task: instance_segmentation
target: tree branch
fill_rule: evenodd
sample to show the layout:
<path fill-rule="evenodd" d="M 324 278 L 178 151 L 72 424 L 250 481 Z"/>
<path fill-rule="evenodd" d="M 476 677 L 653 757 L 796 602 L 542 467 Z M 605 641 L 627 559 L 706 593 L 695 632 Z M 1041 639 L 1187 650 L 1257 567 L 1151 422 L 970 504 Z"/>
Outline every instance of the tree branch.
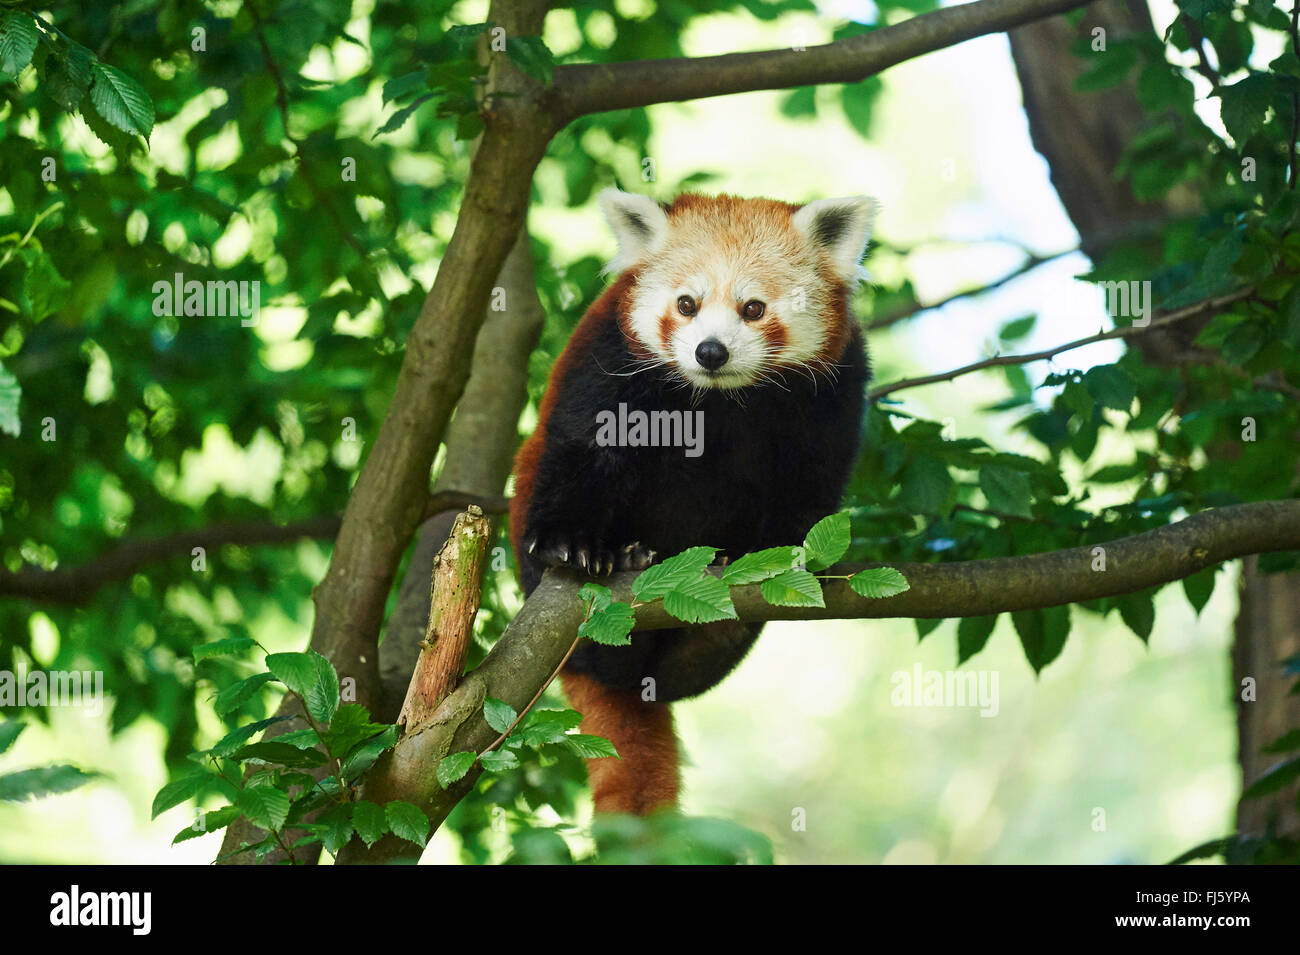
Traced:
<path fill-rule="evenodd" d="M 1300 500 L 1288 500 L 1238 505 L 1201 512 L 1180 522 L 1110 542 L 1033 555 L 938 564 L 893 564 L 908 578 L 910 590 L 890 598 L 872 600 L 858 596 L 843 579 L 824 584 L 824 608 L 773 607 L 762 598 L 759 584 L 732 588 L 732 598 L 739 617 L 746 621 L 870 618 L 952 618 L 1028 610 L 1131 593 L 1180 579 L 1231 559 L 1253 554 L 1300 549 Z M 477 779 L 477 768 L 445 792 L 436 781 L 436 767 L 445 754 L 465 751 L 482 752 L 499 735 L 483 719 L 482 702 L 486 695 L 503 700 L 518 711 L 528 703 L 568 652 L 585 611 L 577 592 L 587 578 L 566 570 L 549 570 L 481 666 L 465 676 L 424 730 L 402 738 L 365 778 L 364 798 L 380 804 L 399 798 L 423 806 L 437 828 Z M 387 839 L 368 851 L 355 839 L 338 859 L 345 864 L 418 859 L 420 847 Z M 637 631 L 681 625 L 656 603 L 637 609 Z M 617 600 L 630 601 L 634 572 L 602 578 Z M 1106 571 L 1094 571 L 1097 547 L 1104 548 Z M 844 565 L 831 571 L 850 574 L 862 567 Z"/>
<path fill-rule="evenodd" d="M 276 525 L 263 521 L 223 524 L 150 539 L 125 541 L 109 552 L 84 564 L 53 570 L 25 569 L 16 573 L 0 570 L 0 596 L 12 596 L 38 601 L 76 606 L 87 604 L 104 585 L 127 578 L 147 565 L 190 553 L 198 546 L 209 552 L 225 545 L 251 546 L 285 543 L 301 539 L 331 539 L 338 533 L 342 519 L 340 515 L 322 515 L 283 525 Z M 504 513 L 508 508 L 508 498 L 499 495 L 481 496 L 457 490 L 443 490 L 430 495 L 425 506 L 426 517 L 461 510 L 473 504 L 490 514 Z"/>
<path fill-rule="evenodd" d="M 899 24 L 828 44 L 799 50 L 779 50 L 690 58 L 560 66 L 554 71 L 553 108 L 561 122 L 592 113 L 752 91 L 798 87 L 824 83 L 855 83 L 907 60 L 978 37 L 1082 7 L 1093 0 L 980 0 L 916 16 Z"/>
<path fill-rule="evenodd" d="M 870 390 L 867 397 L 874 400 L 897 391 L 939 382 L 949 381 L 974 372 L 994 367 L 1024 364 L 1053 357 L 1060 353 L 1105 340 L 1130 337 L 1147 333 L 1208 312 L 1215 312 L 1253 295 L 1254 287 L 1247 287 L 1227 295 L 1201 302 L 1167 314 L 1143 326 L 1127 326 L 1119 327 L 1036 352 L 1017 355 L 998 356 L 965 365 L 951 371 L 893 382 Z"/>

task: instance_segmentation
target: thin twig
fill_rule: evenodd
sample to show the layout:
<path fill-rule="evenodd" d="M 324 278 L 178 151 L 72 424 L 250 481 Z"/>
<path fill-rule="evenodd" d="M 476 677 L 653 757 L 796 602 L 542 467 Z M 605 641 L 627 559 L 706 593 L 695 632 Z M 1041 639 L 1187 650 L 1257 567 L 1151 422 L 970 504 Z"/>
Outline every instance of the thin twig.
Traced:
<path fill-rule="evenodd" d="M 969 364 L 947 372 L 897 381 L 871 390 L 867 396 L 873 400 L 901 390 L 951 380 L 978 371 L 994 367 L 1024 364 L 1051 358 L 1060 353 L 1102 341 L 1140 335 L 1210 311 L 1217 310 L 1249 297 L 1254 291 L 1252 286 L 1224 296 L 1205 301 L 1168 314 L 1143 326 L 1125 326 L 1116 328 L 1037 352 L 1018 355 L 997 356 Z"/>

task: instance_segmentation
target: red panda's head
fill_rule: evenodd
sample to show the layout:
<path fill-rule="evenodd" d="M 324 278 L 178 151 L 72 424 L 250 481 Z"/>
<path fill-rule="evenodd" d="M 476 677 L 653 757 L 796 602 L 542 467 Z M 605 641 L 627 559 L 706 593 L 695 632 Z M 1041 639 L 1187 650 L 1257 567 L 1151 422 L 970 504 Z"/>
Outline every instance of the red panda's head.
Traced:
<path fill-rule="evenodd" d="M 608 188 L 598 199 L 620 246 L 610 271 L 630 271 L 636 276 L 622 309 L 621 323 L 639 358 L 672 367 L 690 386 L 733 390 L 780 377 L 782 369 L 830 370 L 842 353 L 851 333 L 848 297 L 864 274 L 860 264 L 877 206 L 874 200 L 864 196 L 819 200 L 801 207 L 773 200 L 684 194 L 667 206 L 643 196 Z"/>

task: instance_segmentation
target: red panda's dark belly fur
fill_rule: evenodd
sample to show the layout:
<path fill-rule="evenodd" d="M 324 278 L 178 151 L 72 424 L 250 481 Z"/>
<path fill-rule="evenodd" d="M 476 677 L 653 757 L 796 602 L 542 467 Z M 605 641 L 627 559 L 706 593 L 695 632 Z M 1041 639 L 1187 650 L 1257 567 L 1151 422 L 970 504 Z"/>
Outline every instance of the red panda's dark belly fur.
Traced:
<path fill-rule="evenodd" d="M 833 376 L 786 370 L 777 381 L 731 394 L 708 390 L 692 401 L 692 391 L 662 367 L 626 376 L 637 366 L 617 322 L 609 319 L 590 339 L 570 343 L 586 353 L 565 356 L 563 376 L 548 386 L 556 392 L 531 457 L 536 466 L 528 483 L 529 500 L 518 502 L 511 519 L 525 516 L 523 528 L 513 528 L 524 591 L 533 591 L 545 567 L 517 543 L 538 536 L 615 549 L 637 542 L 663 559 L 697 544 L 720 548 L 730 559 L 763 547 L 800 543 L 811 525 L 837 508 L 858 451 L 868 369 L 862 338 L 855 325 L 844 354 L 836 358 Z M 716 683 L 743 657 L 760 628 L 736 623 L 634 634 L 631 647 L 605 647 L 583 641 L 569 667 L 619 689 L 639 689 L 646 675 L 656 679 L 660 702 L 697 694 Z M 702 454 L 688 458 L 685 447 L 601 447 L 596 440 L 599 413 L 619 414 L 620 403 L 629 412 L 678 412 L 702 422 Z"/>

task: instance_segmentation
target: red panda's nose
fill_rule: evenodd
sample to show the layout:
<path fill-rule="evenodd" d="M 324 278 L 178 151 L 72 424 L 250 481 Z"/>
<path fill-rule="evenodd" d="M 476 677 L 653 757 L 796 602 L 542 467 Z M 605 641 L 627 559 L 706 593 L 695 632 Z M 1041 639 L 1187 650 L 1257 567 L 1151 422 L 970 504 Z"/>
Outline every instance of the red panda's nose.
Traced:
<path fill-rule="evenodd" d="M 726 347 L 717 339 L 711 338 L 705 340 L 698 345 L 695 354 L 696 361 L 704 368 L 710 371 L 715 371 L 725 365 L 729 358 L 729 353 Z"/>

